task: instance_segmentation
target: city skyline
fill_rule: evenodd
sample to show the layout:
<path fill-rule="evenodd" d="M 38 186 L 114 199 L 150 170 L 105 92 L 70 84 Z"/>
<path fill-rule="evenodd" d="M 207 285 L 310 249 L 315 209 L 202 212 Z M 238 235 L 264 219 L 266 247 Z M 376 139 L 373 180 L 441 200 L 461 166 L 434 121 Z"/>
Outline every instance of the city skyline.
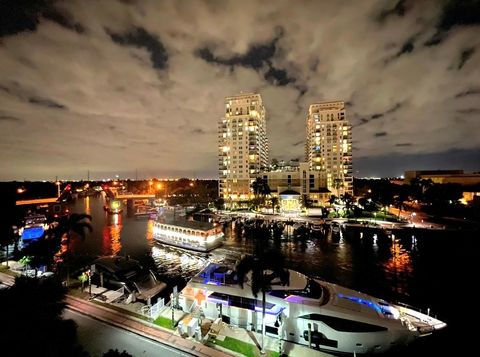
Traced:
<path fill-rule="evenodd" d="M 56 176 L 74 179 L 86 178 L 87 169 L 97 178 L 121 176 L 133 178 L 137 169 L 140 177 L 176 177 L 217 178 L 217 123 L 224 113 L 224 98 L 241 91 L 260 93 L 268 114 L 267 125 L 270 144 L 270 159 L 304 158 L 306 112 L 311 103 L 338 100 L 345 101 L 348 120 L 353 127 L 353 176 L 397 176 L 410 169 L 461 169 L 478 172 L 480 159 L 480 110 L 478 106 L 480 69 L 478 18 L 467 15 L 478 12 L 478 2 L 433 1 L 372 1 L 359 3 L 317 2 L 209 2 L 125 2 L 39 1 L 27 9 L 14 1 L 2 3 L 0 27 L 0 148 L 0 180 L 49 180 Z"/>

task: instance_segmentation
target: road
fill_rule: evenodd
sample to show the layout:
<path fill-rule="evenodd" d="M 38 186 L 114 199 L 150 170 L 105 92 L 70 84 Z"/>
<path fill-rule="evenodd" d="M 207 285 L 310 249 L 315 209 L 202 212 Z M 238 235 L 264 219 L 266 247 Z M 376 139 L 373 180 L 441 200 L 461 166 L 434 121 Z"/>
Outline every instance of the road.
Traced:
<path fill-rule="evenodd" d="M 117 349 L 121 352 L 125 350 L 130 354 L 136 357 L 144 356 L 153 357 L 161 357 L 193 356 L 182 352 L 125 330 L 114 327 L 92 318 L 68 309 L 64 309 L 64 318 L 69 319 L 73 319 L 78 325 L 77 335 L 80 343 L 87 352 L 93 357 L 101 356 L 110 349 Z"/>

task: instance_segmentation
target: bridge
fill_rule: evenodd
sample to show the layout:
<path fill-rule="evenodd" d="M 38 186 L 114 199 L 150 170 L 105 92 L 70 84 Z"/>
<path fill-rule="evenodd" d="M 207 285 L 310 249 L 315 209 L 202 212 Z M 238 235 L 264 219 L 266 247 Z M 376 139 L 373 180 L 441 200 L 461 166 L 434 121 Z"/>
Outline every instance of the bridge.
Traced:
<path fill-rule="evenodd" d="M 67 184 L 65 188 L 64 188 L 60 194 L 60 190 L 59 193 L 58 197 L 44 198 L 36 199 L 24 200 L 20 200 L 16 201 L 16 206 L 31 205 L 40 205 L 57 203 L 58 204 L 66 202 L 71 190 L 71 185 Z"/>
<path fill-rule="evenodd" d="M 37 205 L 55 203 L 59 203 L 58 201 L 58 197 L 54 197 L 52 198 L 33 199 L 29 200 L 22 200 L 16 201 L 16 205 L 18 206 L 27 205 Z"/>
<path fill-rule="evenodd" d="M 118 194 L 120 195 L 116 195 L 115 198 L 120 200 L 127 199 L 127 200 L 132 199 L 151 199 L 156 197 L 155 194 Z"/>

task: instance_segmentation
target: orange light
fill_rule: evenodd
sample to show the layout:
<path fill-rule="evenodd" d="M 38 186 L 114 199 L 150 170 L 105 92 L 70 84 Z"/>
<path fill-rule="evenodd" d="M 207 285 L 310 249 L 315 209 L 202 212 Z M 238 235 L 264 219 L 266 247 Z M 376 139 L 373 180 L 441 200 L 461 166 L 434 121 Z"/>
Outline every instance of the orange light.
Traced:
<path fill-rule="evenodd" d="M 161 189 L 162 187 L 162 183 L 161 185 L 160 183 L 156 185 L 157 190 L 158 189 Z"/>
<path fill-rule="evenodd" d="M 153 181 L 150 180 L 149 183 L 150 186 L 153 185 Z"/>
<path fill-rule="evenodd" d="M 17 194 L 18 192 L 19 194 L 25 192 L 26 190 L 22 188 L 18 188 L 17 190 Z"/>

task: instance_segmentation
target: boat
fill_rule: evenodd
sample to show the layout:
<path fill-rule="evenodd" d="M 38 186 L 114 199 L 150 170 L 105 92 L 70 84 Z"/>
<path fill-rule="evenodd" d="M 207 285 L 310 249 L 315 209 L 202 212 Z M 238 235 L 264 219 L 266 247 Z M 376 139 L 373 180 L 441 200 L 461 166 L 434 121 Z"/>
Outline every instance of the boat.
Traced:
<path fill-rule="evenodd" d="M 158 214 L 158 212 L 157 208 L 151 206 L 145 205 L 140 205 L 142 206 L 138 206 L 134 209 L 136 210 L 134 214 L 133 214 L 136 219 L 145 219 L 143 218 L 152 219 L 156 219 Z"/>
<path fill-rule="evenodd" d="M 32 214 L 24 218 L 25 222 L 24 227 L 19 229 L 19 233 L 23 242 L 24 242 L 41 238 L 49 227 L 46 216 L 41 214 Z"/>
<path fill-rule="evenodd" d="M 123 209 L 122 208 L 122 204 L 120 200 L 112 199 L 107 199 L 107 202 L 105 206 L 104 205 L 104 210 L 109 214 L 118 214 L 122 213 Z"/>
<path fill-rule="evenodd" d="M 340 224 L 337 222 L 333 222 L 331 225 L 331 229 L 333 233 L 339 233 L 340 231 Z"/>
<path fill-rule="evenodd" d="M 97 259 L 91 264 L 92 280 L 92 284 L 98 285 L 110 289 L 116 290 L 123 287 L 126 293 L 132 296 L 133 300 L 142 300 L 148 302 L 166 288 L 166 283 L 157 280 L 153 272 L 142 267 L 138 261 L 128 257 L 116 256 L 105 256 Z"/>
<path fill-rule="evenodd" d="M 153 237 L 158 242 L 182 248 L 203 252 L 207 252 L 219 246 L 223 243 L 224 235 L 221 225 L 217 223 L 193 221 L 179 219 L 175 220 L 163 220 L 154 222 L 153 233 Z"/>
<path fill-rule="evenodd" d="M 289 269 L 289 284 L 282 286 L 278 277 L 272 281 L 271 290 L 266 293 L 266 308 L 265 327 L 266 335 L 326 352 L 338 354 L 346 353 L 351 354 L 382 353 L 396 346 L 407 345 L 416 339 L 446 327 L 445 323 L 429 315 L 421 313 L 410 307 L 389 303 L 384 300 L 312 277 L 307 276 Z M 232 325 L 262 333 L 262 306 L 261 295 L 257 298 L 251 293 L 251 282 L 248 275 L 243 289 L 239 286 L 234 267 L 220 264 L 210 263 L 199 273 L 190 280 L 180 294 L 179 303 L 185 312 L 200 309 L 206 318 L 214 320 L 219 318 Z"/>

